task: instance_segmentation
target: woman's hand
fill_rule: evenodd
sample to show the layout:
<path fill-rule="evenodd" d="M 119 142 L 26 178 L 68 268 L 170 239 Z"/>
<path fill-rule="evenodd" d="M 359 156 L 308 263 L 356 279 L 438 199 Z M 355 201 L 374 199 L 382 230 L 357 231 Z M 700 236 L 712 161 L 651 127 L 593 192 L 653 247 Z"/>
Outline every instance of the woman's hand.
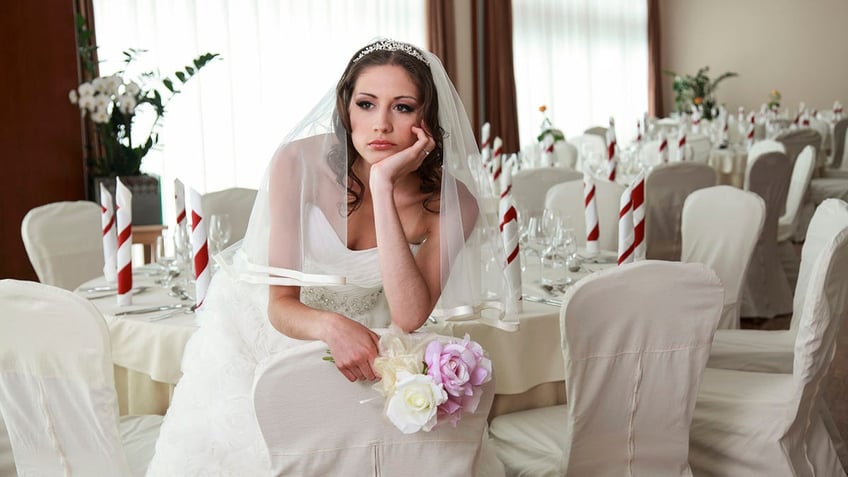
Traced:
<path fill-rule="evenodd" d="M 401 178 L 418 169 L 427 155 L 435 148 L 435 142 L 432 137 L 426 130 L 422 120 L 422 127 L 412 126 L 411 130 L 417 136 L 417 140 L 409 147 L 373 165 L 370 177 L 370 184 L 374 187 L 376 181 L 386 181 L 387 184 L 393 185 Z"/>
<path fill-rule="evenodd" d="M 366 380 L 371 382 L 380 377 L 373 368 L 373 363 L 378 354 L 378 348 L 379 336 L 370 329 L 359 323 L 341 315 L 336 315 L 336 319 L 331 321 L 330 326 L 324 339 L 330 348 L 330 352 L 337 367 L 348 380 L 352 382 Z"/>

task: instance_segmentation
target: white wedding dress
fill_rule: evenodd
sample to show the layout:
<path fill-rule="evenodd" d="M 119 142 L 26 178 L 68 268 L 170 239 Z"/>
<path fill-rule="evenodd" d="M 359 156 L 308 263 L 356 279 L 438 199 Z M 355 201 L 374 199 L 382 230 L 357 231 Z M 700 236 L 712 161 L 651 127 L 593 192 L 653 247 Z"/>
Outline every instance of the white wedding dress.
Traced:
<path fill-rule="evenodd" d="M 178 384 L 161 430 L 154 457 L 148 469 L 148 476 L 269 476 L 269 457 L 254 415 L 251 394 L 257 364 L 269 356 L 302 342 L 287 337 L 272 327 L 267 317 L 267 285 L 256 285 L 235 281 L 222 270 L 214 276 L 204 304 L 197 317 L 200 327 L 187 344 L 182 363 L 183 376 Z M 347 285 L 332 287 L 302 287 L 301 300 L 312 307 L 339 312 L 372 328 L 387 327 L 391 320 L 382 290 L 377 248 L 359 251 L 351 251 L 342 243 L 318 208 L 312 207 L 309 219 L 309 244 L 306 258 L 323 273 L 347 275 Z"/>

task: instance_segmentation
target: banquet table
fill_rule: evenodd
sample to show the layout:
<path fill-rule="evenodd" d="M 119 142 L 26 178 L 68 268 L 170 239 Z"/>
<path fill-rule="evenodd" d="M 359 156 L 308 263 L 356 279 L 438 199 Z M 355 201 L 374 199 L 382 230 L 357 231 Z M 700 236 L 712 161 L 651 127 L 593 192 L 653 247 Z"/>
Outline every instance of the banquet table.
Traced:
<path fill-rule="evenodd" d="M 558 297 L 538 286 L 538 269 L 531 265 L 527 270 L 523 292 L 529 298 L 524 301 L 518 331 L 504 331 L 474 319 L 463 321 L 442 321 L 425 325 L 424 330 L 463 338 L 466 333 L 486 349 L 492 360 L 496 383 L 496 394 L 490 417 L 508 412 L 560 403 L 565 401 L 564 366 L 560 342 Z M 180 365 L 185 346 L 198 327 L 194 314 L 180 312 L 166 319 L 150 321 L 150 317 L 164 312 L 133 315 L 115 316 L 118 311 L 180 302 L 179 298 L 169 295 L 169 290 L 155 284 L 148 265 L 134 271 L 134 287 L 147 286 L 147 290 L 133 296 L 133 308 L 118 307 L 114 294 L 91 300 L 104 315 L 110 334 L 120 415 L 164 414 L 169 406 L 174 387 L 181 377 Z M 102 277 L 81 285 L 76 292 L 89 298 L 99 294 L 82 290 L 106 284 Z M 576 280 L 612 264 L 584 264 L 583 270 L 572 275 Z"/>

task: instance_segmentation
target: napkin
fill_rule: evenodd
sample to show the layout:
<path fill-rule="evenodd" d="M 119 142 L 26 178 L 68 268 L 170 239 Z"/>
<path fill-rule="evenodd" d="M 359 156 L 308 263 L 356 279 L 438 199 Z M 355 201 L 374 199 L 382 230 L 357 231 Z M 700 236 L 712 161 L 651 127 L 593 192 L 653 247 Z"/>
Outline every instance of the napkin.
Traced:
<path fill-rule="evenodd" d="M 553 167 L 555 163 L 554 150 L 554 137 L 552 133 L 549 133 L 544 135 L 542 142 L 541 167 Z"/>
<path fill-rule="evenodd" d="M 685 161 L 686 132 L 685 127 L 680 127 L 678 134 L 677 146 L 676 159 L 678 161 Z"/>
<path fill-rule="evenodd" d="M 491 181 L 496 195 L 500 195 L 499 180 L 500 176 L 502 173 L 502 168 L 503 142 L 501 138 L 496 136 L 493 141 L 493 147 L 491 163 Z"/>
<path fill-rule="evenodd" d="M 611 182 L 615 182 L 616 178 L 617 168 L 617 158 L 613 157 L 607 161 L 607 179 Z"/>
<path fill-rule="evenodd" d="M 642 260 L 646 258 L 645 224 L 644 188 L 645 180 L 645 176 L 644 172 L 640 172 L 633 181 L 631 187 L 631 195 L 633 215 L 634 231 L 634 247 L 633 256 L 634 260 Z"/>
<path fill-rule="evenodd" d="M 701 120 L 702 114 L 700 106 L 696 106 L 693 112 L 692 117 L 692 129 L 693 133 L 700 133 Z"/>
<path fill-rule="evenodd" d="M 622 194 L 620 201 L 620 206 L 618 230 L 618 265 L 633 262 L 634 238 L 634 224 L 632 206 L 632 191 L 631 187 L 627 187 Z"/>
<path fill-rule="evenodd" d="M 642 140 L 642 125 L 641 121 L 637 119 L 636 126 L 636 136 L 635 141 L 637 145 L 641 144 Z"/>
<path fill-rule="evenodd" d="M 749 151 L 754 143 L 754 140 L 756 120 L 754 113 L 751 113 L 746 133 L 746 142 L 747 148 Z"/>
<path fill-rule="evenodd" d="M 178 179 L 174 179 L 174 191 L 176 211 L 176 223 L 177 227 L 181 228 L 185 231 L 187 225 L 186 220 L 185 190 L 185 185 Z"/>
<path fill-rule="evenodd" d="M 115 283 L 117 279 L 117 235 L 115 221 L 113 200 L 112 196 L 102 182 L 100 188 L 101 214 L 102 236 L 104 259 L 104 266 L 103 270 L 106 281 L 110 283 Z"/>
<path fill-rule="evenodd" d="M 191 218 L 192 216 L 191 225 L 192 229 L 191 238 L 196 285 L 196 303 L 199 308 L 201 306 L 205 298 L 211 278 L 211 273 L 209 265 L 209 261 L 206 226 L 206 222 L 201 203 L 201 194 L 191 187 L 190 192 Z"/>
<path fill-rule="evenodd" d="M 506 255 L 506 259 L 503 265 L 506 272 L 507 290 L 509 297 L 507 304 L 516 303 L 516 313 L 523 311 L 522 292 L 521 267 L 519 253 L 519 244 L 520 228 L 516 206 L 511 194 L 512 184 L 512 172 L 510 167 L 504 167 L 501 179 L 501 191 L 499 206 L 499 213 L 500 219 L 499 228 Z"/>
<path fill-rule="evenodd" d="M 491 126 L 489 122 L 485 122 L 481 128 L 481 132 L 480 147 L 482 162 L 484 167 L 488 167 L 491 159 L 491 143 L 490 134 Z"/>
<path fill-rule="evenodd" d="M 609 121 L 609 126 L 606 132 L 607 152 L 608 160 L 612 161 L 617 154 L 617 142 L 615 130 L 614 118 L 610 116 Z"/>
<path fill-rule="evenodd" d="M 117 250 L 116 259 L 117 267 L 117 305 L 122 306 L 132 305 L 132 206 L 132 193 L 117 177 L 116 182 L 116 192 L 117 240 Z"/>
<path fill-rule="evenodd" d="M 665 132 L 660 132 L 659 139 L 659 163 L 666 163 L 669 161 L 668 148 L 668 143 L 667 138 Z"/>
<path fill-rule="evenodd" d="M 596 192 L 596 187 L 593 179 L 588 173 L 584 173 L 584 215 L 586 227 L 586 250 L 589 255 L 596 255 L 599 251 L 599 229 L 597 205 L 595 196 Z"/>

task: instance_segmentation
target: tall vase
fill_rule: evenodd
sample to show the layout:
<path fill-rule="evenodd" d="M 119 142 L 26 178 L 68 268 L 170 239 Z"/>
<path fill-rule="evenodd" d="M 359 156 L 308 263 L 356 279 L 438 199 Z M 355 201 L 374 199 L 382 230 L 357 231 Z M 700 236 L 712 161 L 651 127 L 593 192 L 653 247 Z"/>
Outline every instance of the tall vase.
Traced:
<path fill-rule="evenodd" d="M 137 225 L 155 225 L 162 224 L 162 209 L 161 190 L 159 177 L 151 175 L 144 174 L 132 176 L 122 176 L 121 181 L 128 187 L 132 194 L 132 224 Z M 93 194 L 95 202 L 100 203 L 100 184 L 102 183 L 114 198 L 115 197 L 116 177 L 93 177 Z"/>

